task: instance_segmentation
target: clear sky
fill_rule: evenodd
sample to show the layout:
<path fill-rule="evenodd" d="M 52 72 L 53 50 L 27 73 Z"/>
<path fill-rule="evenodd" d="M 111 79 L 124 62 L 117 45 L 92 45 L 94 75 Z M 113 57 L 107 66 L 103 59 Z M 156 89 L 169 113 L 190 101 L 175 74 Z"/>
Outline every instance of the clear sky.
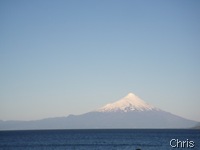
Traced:
<path fill-rule="evenodd" d="M 0 0 L 0 120 L 27 120 L 40 119 L 50 117 L 66 116 L 70 114 L 81 114 L 98 108 L 109 102 L 113 102 L 125 96 L 131 91 L 147 102 L 152 104 L 162 109 L 187 118 L 200 121 L 200 9 L 200 1 L 196 0 L 168 0 L 164 1 L 156 0 L 151 1 L 137 0 L 96 0 L 21 0 Z"/>

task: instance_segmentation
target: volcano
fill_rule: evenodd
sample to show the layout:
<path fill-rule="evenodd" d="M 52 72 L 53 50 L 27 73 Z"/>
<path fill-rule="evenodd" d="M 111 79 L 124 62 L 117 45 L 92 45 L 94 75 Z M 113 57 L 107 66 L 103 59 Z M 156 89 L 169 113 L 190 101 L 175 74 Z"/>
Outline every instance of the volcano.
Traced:
<path fill-rule="evenodd" d="M 100 108 L 90 112 L 79 115 L 70 115 L 66 117 L 62 117 L 50 118 L 40 120 L 30 121 L 0 121 L 0 130 L 8 130 L 41 129 L 159 129 L 174 128 L 178 129 L 183 128 L 189 128 L 194 127 L 198 122 L 190 120 L 184 118 L 162 110 L 146 102 L 141 99 L 136 95 L 132 93 L 130 93 L 118 101 L 111 103 L 107 104 Z"/>

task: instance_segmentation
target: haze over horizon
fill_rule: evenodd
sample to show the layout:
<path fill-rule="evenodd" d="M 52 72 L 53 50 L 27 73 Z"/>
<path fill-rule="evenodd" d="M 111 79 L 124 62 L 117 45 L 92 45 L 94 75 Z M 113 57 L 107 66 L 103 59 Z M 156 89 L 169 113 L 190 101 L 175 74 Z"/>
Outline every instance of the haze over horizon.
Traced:
<path fill-rule="evenodd" d="M 33 120 L 53 117 L 66 116 L 70 114 L 81 114 L 101 107 L 106 104 L 120 99 L 131 92 L 137 95 L 147 102 L 157 107 L 185 118 L 200 121 L 200 100 L 200 64 L 200 1 L 171 1 L 100 1 L 79 1 L 51 0 L 47 1 L 1 0 L 0 5 L 0 71 L 0 120 Z"/>

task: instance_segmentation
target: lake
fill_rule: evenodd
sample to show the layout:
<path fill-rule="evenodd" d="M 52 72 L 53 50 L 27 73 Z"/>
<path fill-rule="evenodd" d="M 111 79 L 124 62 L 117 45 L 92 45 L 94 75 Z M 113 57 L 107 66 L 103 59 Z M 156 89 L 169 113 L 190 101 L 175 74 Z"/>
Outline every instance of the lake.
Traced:
<path fill-rule="evenodd" d="M 0 150 L 24 150 L 22 149 L 30 150 L 92 150 L 134 150 L 138 149 L 145 150 L 172 150 L 177 149 L 182 150 L 189 149 L 200 150 L 200 130 L 180 129 L 118 129 L 84 129 L 80 130 L 38 130 L 4 131 L 0 131 Z"/>

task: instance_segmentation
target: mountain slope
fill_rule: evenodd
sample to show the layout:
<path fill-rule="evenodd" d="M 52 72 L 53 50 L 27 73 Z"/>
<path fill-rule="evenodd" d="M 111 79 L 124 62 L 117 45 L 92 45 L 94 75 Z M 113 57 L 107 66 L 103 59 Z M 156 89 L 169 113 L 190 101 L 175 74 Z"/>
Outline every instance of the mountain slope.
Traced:
<path fill-rule="evenodd" d="M 142 100 L 137 96 L 131 93 L 128 94 L 128 95 L 118 101 L 106 105 L 100 108 L 95 111 L 90 112 L 80 115 L 70 115 L 67 117 L 47 118 L 47 119 L 32 121 L 0 121 L 0 130 L 7 130 L 40 129 L 87 129 L 114 128 L 112 129 L 121 128 L 190 128 L 196 126 L 197 122 L 186 119 L 183 118 L 164 111 L 149 104 Z"/>

